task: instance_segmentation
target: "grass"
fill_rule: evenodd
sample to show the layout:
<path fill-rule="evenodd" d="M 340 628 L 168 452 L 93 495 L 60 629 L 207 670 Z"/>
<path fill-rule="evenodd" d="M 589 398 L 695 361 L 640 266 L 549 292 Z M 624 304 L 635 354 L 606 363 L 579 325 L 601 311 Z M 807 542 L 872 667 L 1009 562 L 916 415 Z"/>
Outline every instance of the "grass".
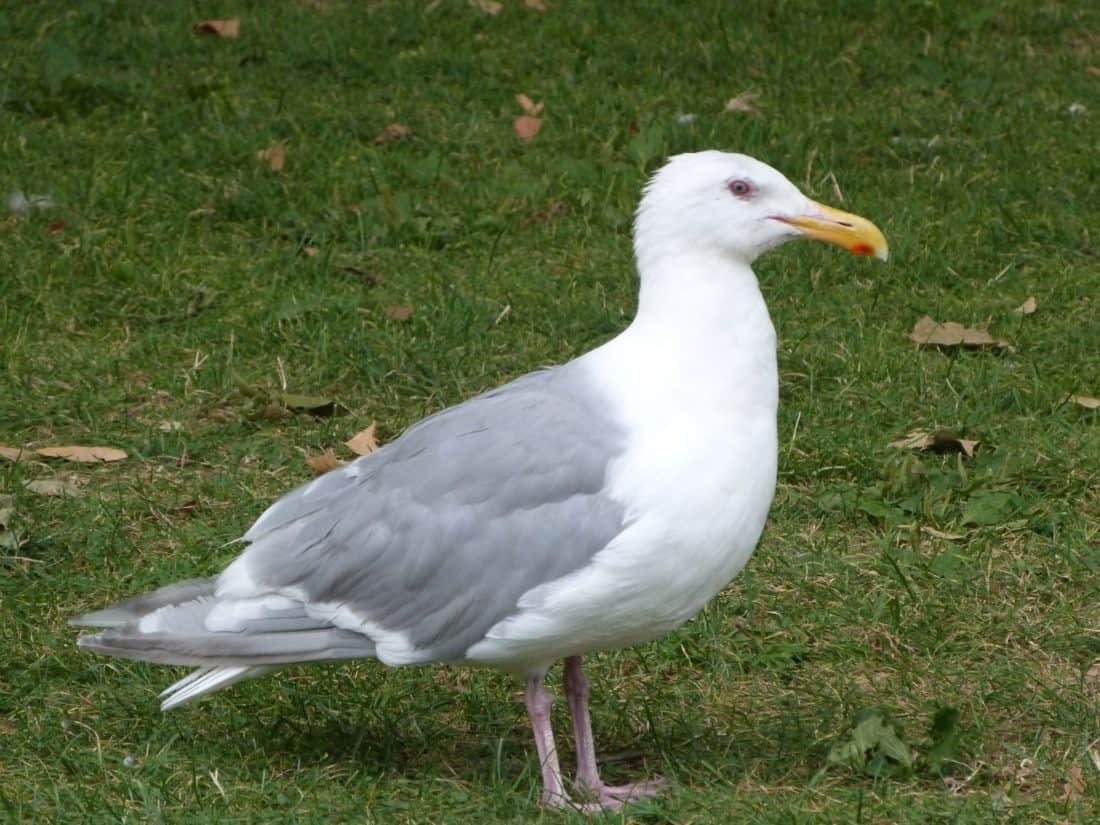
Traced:
<path fill-rule="evenodd" d="M 611 780 L 658 772 L 673 781 L 666 798 L 605 818 L 613 822 L 1091 822 L 1100 807 L 1100 439 L 1097 414 L 1062 400 L 1069 393 L 1100 395 L 1100 313 L 1097 306 L 1097 13 L 1080 3 L 548 3 L 543 14 L 512 0 L 494 17 L 465 2 L 237 2 L 146 4 L 112 2 L 7 4 L 0 11 L 0 190 L 50 195 L 54 206 L 0 216 L 0 444 L 102 444 L 126 449 L 126 462 L 88 467 L 35 459 L 0 464 L 0 493 L 9 496 L 0 584 L 0 816 L 11 822 L 568 822 L 536 808 L 537 769 L 517 686 L 498 674 L 433 668 L 389 671 L 372 662 L 298 669 L 231 689 L 196 707 L 162 716 L 153 697 L 176 672 L 79 655 L 66 618 L 161 583 L 216 572 L 232 555 L 226 547 L 273 498 L 311 476 L 304 460 L 376 421 L 387 439 L 423 415 L 545 363 L 564 361 L 609 338 L 631 319 L 634 289 L 628 230 L 640 184 L 668 153 L 720 146 L 767 159 L 815 196 L 872 217 L 892 241 L 888 268 L 812 244 L 790 246 L 757 264 L 781 339 L 781 484 L 762 546 L 744 574 L 685 629 L 653 644 L 592 661 L 595 726 Z M 1015 352 L 918 350 L 906 334 L 924 313 L 989 329 L 1014 344 Z M 828 760 L 859 714 L 878 714 L 920 756 L 908 771 L 871 743 L 847 764 Z M 940 427 L 982 440 L 975 458 L 902 453 L 885 445 L 911 429 Z M 528 145 L 511 135 L 517 91 L 546 102 L 543 131 Z M 341 415 L 272 415 L 283 390 L 337 398 Z M 194 37 L 193 22 L 240 15 L 239 40 Z M 52 477 L 74 482 L 79 496 L 39 496 L 23 485 Z M 723 114 L 726 99 L 755 90 L 759 114 Z M 286 168 L 273 173 L 254 153 L 287 140 Z M 413 136 L 382 145 L 373 138 L 396 121 Z M 958 724 L 930 732 L 938 710 L 958 711 Z M 1012 313 L 1029 295 L 1038 300 L 1033 316 Z M 407 322 L 386 317 L 399 304 L 414 308 Z"/>

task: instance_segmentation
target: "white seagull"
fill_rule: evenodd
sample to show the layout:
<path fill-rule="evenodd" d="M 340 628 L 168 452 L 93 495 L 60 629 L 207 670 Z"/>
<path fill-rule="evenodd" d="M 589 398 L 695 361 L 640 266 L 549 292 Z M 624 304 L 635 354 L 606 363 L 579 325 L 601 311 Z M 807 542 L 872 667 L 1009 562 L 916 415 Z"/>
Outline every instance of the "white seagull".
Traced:
<path fill-rule="evenodd" d="M 811 201 L 774 168 L 744 155 L 707 151 L 672 157 L 647 185 L 635 220 L 634 245 L 641 290 L 636 318 L 618 337 L 566 364 L 535 372 L 418 422 L 392 443 L 290 493 L 270 506 L 241 538 L 249 546 L 217 577 L 173 584 L 73 620 L 79 626 L 106 628 L 78 639 L 80 648 L 125 658 L 198 668 L 164 692 L 163 710 L 286 664 L 367 657 L 390 666 L 439 663 L 494 666 L 524 679 L 526 703 L 542 773 L 542 804 L 598 812 L 657 792 L 659 780 L 613 788 L 599 778 L 581 655 L 651 641 L 686 622 L 739 573 L 758 544 L 776 483 L 778 382 L 775 332 L 751 265 L 758 255 L 793 238 L 809 237 L 886 260 L 887 241 L 870 221 Z M 551 701 L 543 676 L 557 659 L 564 659 L 564 682 L 576 745 L 577 776 L 571 788 L 564 783 L 550 723 Z"/>

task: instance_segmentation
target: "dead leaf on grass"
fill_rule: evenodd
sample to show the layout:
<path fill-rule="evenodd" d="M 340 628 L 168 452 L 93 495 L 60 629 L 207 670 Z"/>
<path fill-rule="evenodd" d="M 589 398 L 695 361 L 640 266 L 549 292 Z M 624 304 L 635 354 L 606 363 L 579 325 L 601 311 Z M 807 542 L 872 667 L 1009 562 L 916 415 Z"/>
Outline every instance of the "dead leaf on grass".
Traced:
<path fill-rule="evenodd" d="M 282 140 L 265 149 L 261 150 L 256 153 L 256 157 L 262 162 L 266 164 L 271 171 L 276 172 L 281 172 L 285 165 L 287 153 L 287 140 Z"/>
<path fill-rule="evenodd" d="M 1013 310 L 1014 313 L 1024 315 L 1031 315 L 1037 310 L 1037 304 L 1036 300 L 1033 296 L 1029 296 L 1020 306 Z"/>
<path fill-rule="evenodd" d="M 924 316 L 916 324 L 910 334 L 910 339 L 923 346 L 931 346 L 948 348 L 953 347 L 1006 349 L 1014 351 L 1007 341 L 993 337 L 985 330 L 969 328 L 955 322 L 940 323 L 928 316 Z"/>
<path fill-rule="evenodd" d="M 517 137 L 525 142 L 530 141 L 538 134 L 541 128 L 541 119 L 537 117 L 526 115 L 516 118 L 513 122 L 513 130 Z"/>
<path fill-rule="evenodd" d="M 388 144 L 397 140 L 411 137 L 412 133 L 411 129 L 399 123 L 394 122 L 389 124 L 375 137 L 373 142 L 377 145 L 381 145 Z"/>
<path fill-rule="evenodd" d="M 1079 765 L 1071 765 L 1067 772 L 1067 781 L 1062 785 L 1064 801 L 1071 802 L 1081 798 L 1085 792 L 1086 788 L 1082 770 Z"/>
<path fill-rule="evenodd" d="M 125 451 L 116 448 L 97 446 L 61 446 L 59 447 L 46 447 L 40 448 L 35 451 L 38 455 L 54 458 L 62 458 L 70 461 L 86 463 L 101 463 L 121 461 L 128 457 Z"/>
<path fill-rule="evenodd" d="M 516 101 L 527 115 L 534 116 L 540 115 L 544 109 L 544 102 L 534 103 L 525 93 L 518 93 L 515 97 Z"/>
<path fill-rule="evenodd" d="M 503 11 L 503 4 L 494 0 L 475 0 L 475 4 L 480 11 L 490 16 L 497 16 Z"/>
<path fill-rule="evenodd" d="M 31 492 L 51 496 L 74 497 L 81 495 L 81 488 L 76 485 L 64 480 L 56 479 L 44 479 L 29 481 L 24 484 L 24 488 Z"/>
<path fill-rule="evenodd" d="M 1074 394 L 1068 396 L 1065 400 L 1083 407 L 1090 410 L 1095 410 L 1100 409 L 1100 399 L 1092 397 Z"/>
<path fill-rule="evenodd" d="M 360 456 L 369 454 L 377 450 L 379 446 L 376 437 L 376 422 L 372 422 L 369 426 L 344 443 L 347 447 Z"/>
<path fill-rule="evenodd" d="M 750 114 L 757 114 L 759 110 L 755 103 L 759 95 L 751 91 L 744 91 L 729 100 L 723 108 L 724 112 L 731 113 L 736 112 Z"/>
<path fill-rule="evenodd" d="M 280 399 L 284 408 L 292 412 L 309 414 L 320 417 L 327 417 L 335 414 L 338 403 L 336 399 L 325 396 L 315 396 L 292 393 L 283 393 Z"/>
<path fill-rule="evenodd" d="M 319 250 L 315 247 L 309 245 L 302 247 L 301 251 L 302 255 L 308 258 L 314 258 L 319 254 Z"/>
<path fill-rule="evenodd" d="M 193 29 L 196 34 L 203 35 L 210 35 L 225 39 L 235 39 L 239 38 L 240 18 L 231 18 L 233 19 L 211 20 L 202 21 L 194 25 Z"/>
<path fill-rule="evenodd" d="M 410 320 L 414 308 L 410 305 L 396 305 L 387 307 L 384 312 L 386 317 L 390 319 L 403 322 Z"/>
<path fill-rule="evenodd" d="M 957 436 L 949 430 L 942 429 L 931 433 L 918 430 L 910 431 L 905 438 L 888 443 L 888 447 L 904 449 L 913 449 L 938 453 L 951 452 L 963 453 L 967 458 L 972 458 L 980 441 L 964 439 Z"/>
<path fill-rule="evenodd" d="M 307 465 L 318 475 L 326 473 L 344 464 L 336 456 L 332 448 L 326 448 L 323 452 L 315 456 L 307 456 L 306 461 Z"/>
<path fill-rule="evenodd" d="M 46 233 L 48 235 L 53 235 L 61 232 L 67 227 L 67 222 L 63 219 L 56 219 L 47 226 Z"/>

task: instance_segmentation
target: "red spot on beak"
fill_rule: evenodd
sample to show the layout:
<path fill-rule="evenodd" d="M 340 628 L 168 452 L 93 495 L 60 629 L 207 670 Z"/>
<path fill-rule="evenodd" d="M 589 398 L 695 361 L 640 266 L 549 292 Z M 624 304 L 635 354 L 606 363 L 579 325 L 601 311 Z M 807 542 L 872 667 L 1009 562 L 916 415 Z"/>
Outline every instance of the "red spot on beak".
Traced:
<path fill-rule="evenodd" d="M 873 254 L 874 252 L 873 248 L 869 245 L 864 243 L 858 243 L 850 247 L 850 252 L 856 255 L 869 256 Z"/>

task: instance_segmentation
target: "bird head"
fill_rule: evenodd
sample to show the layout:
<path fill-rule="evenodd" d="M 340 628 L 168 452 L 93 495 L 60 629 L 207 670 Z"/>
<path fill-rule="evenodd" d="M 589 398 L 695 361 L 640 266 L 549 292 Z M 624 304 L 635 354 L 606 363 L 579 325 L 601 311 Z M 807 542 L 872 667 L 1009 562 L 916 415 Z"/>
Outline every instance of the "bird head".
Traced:
<path fill-rule="evenodd" d="M 812 201 L 777 170 L 749 156 L 713 151 L 675 155 L 649 180 L 635 220 L 635 241 L 640 264 L 649 256 L 667 251 L 712 250 L 748 264 L 765 251 L 794 238 L 805 237 L 838 245 L 857 255 L 871 255 L 886 261 L 889 247 L 881 231 L 870 220 Z"/>

